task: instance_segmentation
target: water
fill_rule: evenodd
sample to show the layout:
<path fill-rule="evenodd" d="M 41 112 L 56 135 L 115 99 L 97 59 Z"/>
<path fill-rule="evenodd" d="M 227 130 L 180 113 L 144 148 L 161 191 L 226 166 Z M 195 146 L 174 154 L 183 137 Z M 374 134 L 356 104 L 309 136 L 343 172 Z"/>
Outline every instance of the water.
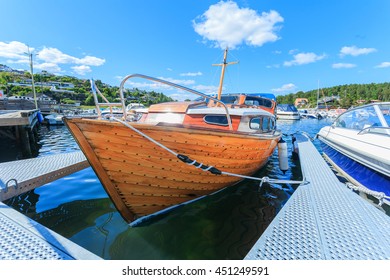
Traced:
<path fill-rule="evenodd" d="M 258 182 L 247 180 L 239 184 L 189 204 L 178 207 L 169 212 L 152 218 L 135 227 L 129 227 L 123 220 L 109 199 L 93 170 L 88 168 L 7 201 L 6 203 L 31 218 L 105 259 L 146 259 L 167 260 L 243 259 L 248 252 L 295 190 L 296 186 L 291 185 L 265 184 L 260 190 Z M 57 153 L 63 153 L 80 150 L 66 127 L 49 128 L 42 126 L 39 131 L 40 139 L 39 157 Z M 277 153 L 270 158 L 269 163 L 256 175 L 260 177 L 267 176 L 271 178 L 302 180 L 299 162 L 291 157 L 289 161 L 291 169 L 284 174 L 279 170 Z M 324 126 L 330 124 L 329 120 L 278 121 L 278 126 L 286 135 L 303 130 L 313 136 Z M 291 137 L 285 136 L 289 149 L 291 155 Z M 314 144 L 319 150 L 319 143 L 315 139 Z"/>

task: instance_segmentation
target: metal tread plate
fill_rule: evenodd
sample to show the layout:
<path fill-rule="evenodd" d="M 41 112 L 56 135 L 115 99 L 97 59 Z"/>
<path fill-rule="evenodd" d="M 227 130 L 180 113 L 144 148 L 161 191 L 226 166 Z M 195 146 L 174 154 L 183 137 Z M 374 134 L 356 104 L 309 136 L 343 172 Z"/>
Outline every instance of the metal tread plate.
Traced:
<path fill-rule="evenodd" d="M 0 163 L 0 201 L 3 201 L 12 197 L 63 177 L 85 168 L 89 166 L 89 164 L 81 151 L 59 154 L 29 159 L 8 162 Z"/>
<path fill-rule="evenodd" d="M 244 259 L 311 260 L 367 260 L 390 259 L 390 217 L 360 197 L 339 181 L 312 143 L 308 139 L 301 136 L 298 144 L 302 170 L 309 184 L 300 186 L 298 188 Z"/>
<path fill-rule="evenodd" d="M 97 260 L 102 258 L 97 256 L 76 244 L 45 227 L 4 204 L 0 202 L 0 260 L 62 260 L 85 259 L 93 259 Z"/>

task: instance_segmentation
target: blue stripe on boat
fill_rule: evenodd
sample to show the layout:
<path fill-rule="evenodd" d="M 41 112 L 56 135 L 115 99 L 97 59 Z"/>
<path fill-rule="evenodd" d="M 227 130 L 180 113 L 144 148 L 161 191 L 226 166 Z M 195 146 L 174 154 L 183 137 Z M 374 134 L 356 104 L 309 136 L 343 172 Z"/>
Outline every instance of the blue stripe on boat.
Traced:
<path fill-rule="evenodd" d="M 386 196 L 390 196 L 390 178 L 359 163 L 355 161 L 322 142 L 321 143 L 321 147 L 323 152 L 341 169 L 347 174 L 362 185 L 371 190 L 379 192 L 384 192 Z"/>

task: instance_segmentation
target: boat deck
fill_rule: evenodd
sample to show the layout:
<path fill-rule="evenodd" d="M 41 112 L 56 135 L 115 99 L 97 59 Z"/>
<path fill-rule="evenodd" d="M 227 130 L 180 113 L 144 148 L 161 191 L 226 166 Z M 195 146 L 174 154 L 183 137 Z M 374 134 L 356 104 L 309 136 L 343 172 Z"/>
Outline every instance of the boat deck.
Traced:
<path fill-rule="evenodd" d="M 299 154 L 303 174 L 309 183 L 299 186 L 285 205 L 246 256 L 246 260 L 254 259 L 261 260 L 375 260 L 390 259 L 390 217 L 341 183 L 310 140 L 302 135 L 297 135 Z"/>

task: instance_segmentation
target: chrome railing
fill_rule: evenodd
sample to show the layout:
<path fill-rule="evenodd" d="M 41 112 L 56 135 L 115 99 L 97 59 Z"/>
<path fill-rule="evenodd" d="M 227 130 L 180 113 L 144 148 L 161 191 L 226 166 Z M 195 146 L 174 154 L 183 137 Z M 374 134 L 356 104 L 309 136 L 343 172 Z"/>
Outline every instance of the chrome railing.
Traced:
<path fill-rule="evenodd" d="M 224 103 L 220 100 L 197 91 L 177 84 L 171 82 L 156 78 L 140 74 L 133 74 L 125 77 L 122 81 L 120 85 L 120 100 L 121 98 L 123 108 L 125 109 L 124 96 L 124 86 L 127 80 L 131 78 L 141 78 L 149 80 L 160 83 L 180 89 L 195 94 L 204 98 L 210 99 L 216 102 L 222 106 L 225 110 L 230 130 L 234 130 L 233 129 L 229 112 L 228 108 L 225 103 Z M 126 114 L 127 114 L 126 110 L 124 110 L 124 119 L 126 119 Z"/>
<path fill-rule="evenodd" d="M 98 118 L 102 118 L 102 114 L 99 106 L 108 106 L 112 115 L 112 107 L 120 106 L 122 109 L 123 119 L 126 120 L 128 112 L 126 110 L 125 100 L 124 93 L 124 86 L 127 80 L 131 78 L 141 78 L 149 80 L 160 83 L 180 89 L 214 101 L 221 105 L 225 110 L 229 127 L 230 130 L 234 130 L 233 129 L 230 116 L 228 108 L 225 103 L 218 99 L 189 88 L 167 81 L 160 79 L 140 74 L 133 74 L 125 77 L 122 81 L 120 85 L 120 103 L 115 103 L 109 102 L 99 90 L 93 80 L 91 80 L 91 87 L 94 100 L 97 110 Z M 98 94 L 104 101 L 105 102 L 98 102 Z"/>

